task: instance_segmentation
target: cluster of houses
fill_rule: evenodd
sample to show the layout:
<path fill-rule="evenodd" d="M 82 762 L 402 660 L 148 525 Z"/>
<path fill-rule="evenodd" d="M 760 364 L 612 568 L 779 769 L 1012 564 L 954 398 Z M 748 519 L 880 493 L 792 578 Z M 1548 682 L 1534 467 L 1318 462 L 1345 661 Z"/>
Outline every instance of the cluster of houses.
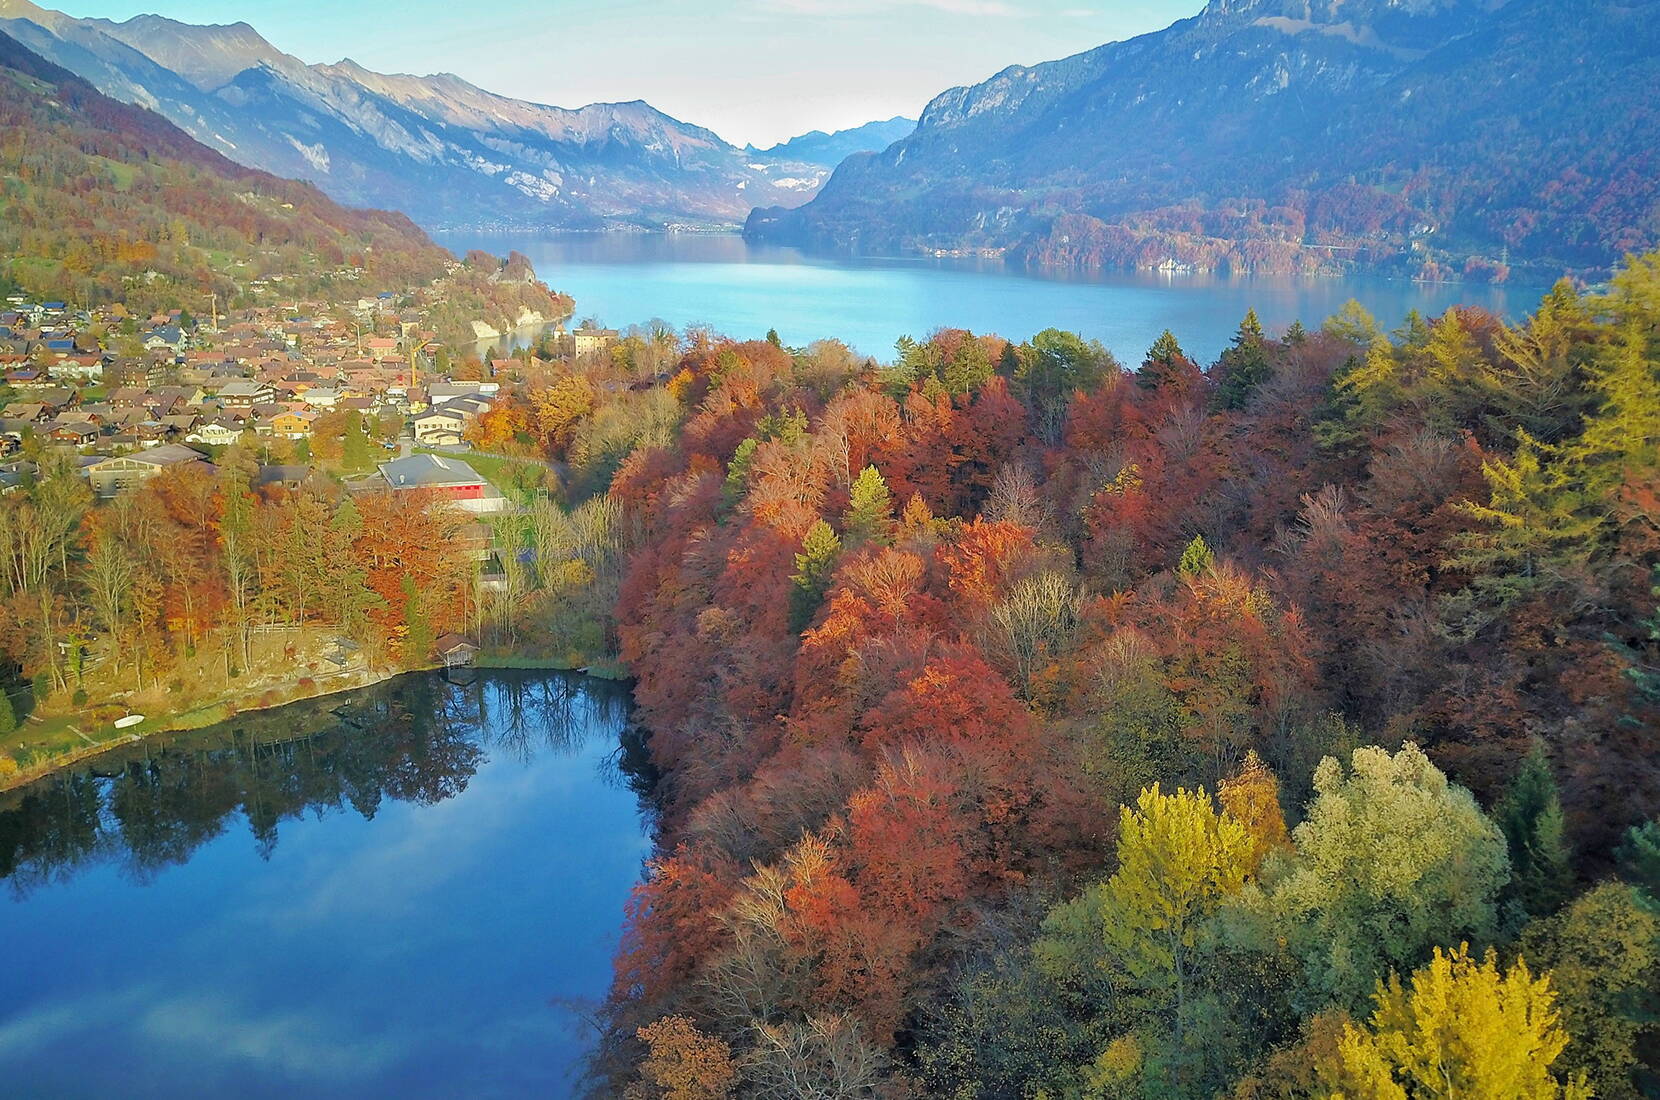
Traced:
<path fill-rule="evenodd" d="M 412 338 L 359 337 L 351 326 L 326 319 L 246 316 L 216 331 L 180 328 L 178 316 L 159 315 L 135 326 L 119 311 L 71 314 L 56 303 L 10 303 L 0 315 L 0 369 L 8 398 L 0 409 L 0 454 L 18 447 L 28 433 L 82 451 L 121 452 L 173 444 L 229 444 L 250 430 L 259 436 L 295 440 L 308 438 L 317 419 L 329 411 L 355 410 L 370 418 L 388 414 L 401 420 L 427 403 L 413 385 L 400 344 Z M 106 333 L 102 342 L 87 335 L 89 329 Z"/>
<path fill-rule="evenodd" d="M 0 312 L 0 377 L 6 396 L 0 403 L 0 461 L 32 434 L 80 452 L 111 455 L 173 444 L 224 446 L 251 432 L 260 437 L 297 441 L 309 438 L 318 419 L 332 412 L 357 411 L 370 421 L 390 417 L 407 424 L 418 445 L 457 445 L 498 396 L 497 382 L 424 378 L 410 369 L 410 356 L 437 349 L 419 311 L 395 312 L 384 295 L 362 301 L 351 319 L 296 315 L 298 307 L 251 309 L 212 327 L 196 326 L 178 310 L 139 319 L 117 304 L 94 311 L 74 310 L 62 303 L 8 298 Z M 593 354 L 617 339 L 613 331 L 587 329 L 556 334 L 568 355 Z M 375 335 L 374 328 L 397 328 L 398 336 Z M 497 361 L 492 370 L 511 369 L 512 363 Z"/>
<path fill-rule="evenodd" d="M 363 301 L 350 319 L 299 315 L 300 308 L 247 310 L 212 326 L 195 324 L 179 311 L 135 318 L 119 305 L 88 311 L 15 297 L 5 300 L 0 322 L 0 492 L 20 484 L 28 466 L 16 453 L 30 436 L 68 453 L 99 495 L 109 498 L 170 468 L 194 464 L 209 468 L 215 449 L 248 437 L 296 441 L 309 439 L 319 419 L 333 412 L 356 411 L 370 424 L 391 420 L 419 446 L 457 445 L 498 398 L 499 384 L 492 380 L 453 380 L 410 367 L 410 358 L 437 347 L 418 315 L 396 313 L 386 295 Z M 484 516 L 508 507 L 501 494 L 464 462 L 440 456 L 417 455 L 387 461 L 375 475 L 347 484 L 350 489 L 418 490 L 448 499 L 463 510 Z M 305 465 L 272 465 L 261 469 L 263 481 L 298 485 L 310 472 Z M 584 332 L 584 344 L 602 346 L 616 334 Z M 517 364 L 498 360 L 488 373 L 504 373 Z M 398 336 L 374 334 L 376 329 L 396 328 Z"/>

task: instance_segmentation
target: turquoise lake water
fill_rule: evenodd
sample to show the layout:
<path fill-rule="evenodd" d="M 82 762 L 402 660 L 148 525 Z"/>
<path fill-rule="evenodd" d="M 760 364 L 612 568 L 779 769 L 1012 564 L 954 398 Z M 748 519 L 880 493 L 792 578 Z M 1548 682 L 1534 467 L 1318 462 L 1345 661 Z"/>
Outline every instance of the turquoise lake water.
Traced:
<path fill-rule="evenodd" d="M 1280 330 L 1299 319 L 1312 328 L 1354 297 L 1392 328 L 1412 310 L 1435 315 L 1456 304 L 1474 304 L 1513 318 L 1535 309 L 1544 287 L 1497 287 L 1479 284 L 1424 284 L 1368 277 L 1337 278 L 1191 275 L 1113 272 L 1036 274 L 1010 270 L 999 260 L 852 260 L 810 256 L 790 248 L 751 245 L 733 235 L 572 234 L 444 234 L 436 238 L 454 251 L 478 247 L 503 255 L 511 248 L 527 254 L 547 283 L 576 297 L 576 318 L 596 317 L 610 328 L 661 319 L 678 328 L 700 323 L 737 338 L 759 338 L 771 327 L 791 346 L 834 336 L 865 354 L 887 359 L 901 335 L 921 337 L 940 327 L 962 327 L 1019 340 L 1052 326 L 1100 340 L 1132 366 L 1166 327 L 1201 364 L 1209 362 L 1224 348 L 1247 309 L 1254 307 L 1269 330 Z"/>

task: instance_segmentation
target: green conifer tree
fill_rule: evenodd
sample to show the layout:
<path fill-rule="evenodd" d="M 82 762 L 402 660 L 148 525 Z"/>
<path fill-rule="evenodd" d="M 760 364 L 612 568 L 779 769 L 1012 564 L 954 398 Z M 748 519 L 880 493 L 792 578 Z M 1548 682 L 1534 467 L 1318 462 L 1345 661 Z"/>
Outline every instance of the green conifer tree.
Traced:
<path fill-rule="evenodd" d="M 844 518 L 844 541 L 849 548 L 873 542 L 887 542 L 891 537 L 893 521 L 893 506 L 890 492 L 878 470 L 873 466 L 866 466 L 856 478 L 851 490 L 849 507 Z"/>
<path fill-rule="evenodd" d="M 1506 838 L 1512 870 L 1510 892 L 1531 917 L 1554 913 L 1572 893 L 1573 873 L 1564 833 L 1564 822 L 1557 785 L 1542 741 L 1536 740 L 1495 808 L 1495 819 Z"/>
<path fill-rule="evenodd" d="M 1217 394 L 1218 404 L 1225 409 L 1240 409 L 1246 406 L 1256 391 L 1272 374 L 1266 343 L 1261 324 L 1255 310 L 1251 309 L 1242 321 L 1230 347 L 1224 351 L 1217 365 L 1217 372 L 1220 378 Z"/>
<path fill-rule="evenodd" d="M 801 551 L 794 557 L 795 573 L 792 577 L 791 606 L 791 627 L 797 634 L 811 622 L 818 609 L 829 586 L 835 562 L 841 548 L 840 540 L 828 523 L 820 518 L 809 530 L 804 539 Z"/>
<path fill-rule="evenodd" d="M 371 443 L 366 432 L 362 416 L 357 410 L 352 410 L 347 413 L 343 444 L 342 461 L 346 470 L 355 472 L 368 469 L 372 464 L 372 456 Z"/>
<path fill-rule="evenodd" d="M 424 665 L 430 656 L 434 641 L 432 628 L 414 578 L 406 573 L 400 582 L 405 602 L 404 612 L 407 630 L 403 648 L 404 664 L 409 665 Z"/>
<path fill-rule="evenodd" d="M 1183 576 L 1195 577 L 1205 574 L 1214 567 L 1214 555 L 1202 535 L 1196 535 L 1184 550 L 1177 567 L 1177 572 Z"/>
<path fill-rule="evenodd" d="M 1174 376 L 1178 364 L 1188 358 L 1171 330 L 1165 329 L 1149 349 L 1136 375 L 1138 385 L 1146 389 L 1153 389 L 1168 382 Z"/>

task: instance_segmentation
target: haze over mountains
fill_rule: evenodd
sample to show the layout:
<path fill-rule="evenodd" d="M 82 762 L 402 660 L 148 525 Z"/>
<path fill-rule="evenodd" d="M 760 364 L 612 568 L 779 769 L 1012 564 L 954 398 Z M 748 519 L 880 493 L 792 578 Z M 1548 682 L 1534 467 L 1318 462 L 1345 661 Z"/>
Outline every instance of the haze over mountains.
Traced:
<path fill-rule="evenodd" d="M 1011 67 L 979 85 L 946 91 L 927 106 L 914 133 L 885 151 L 847 160 L 813 201 L 796 210 L 758 210 L 748 222 L 751 238 L 872 253 L 990 250 L 1049 264 L 1292 271 L 1374 266 L 1425 275 L 1500 275 L 1505 260 L 1549 270 L 1605 267 L 1629 250 L 1652 248 L 1660 238 L 1660 2 L 1641 0 L 1213 0 L 1200 14 L 1164 30 L 1035 67 Z"/>
<path fill-rule="evenodd" d="M 0 28 L 42 56 L 92 82 L 107 95 L 156 110 L 204 143 L 240 163 L 314 182 L 339 202 L 402 210 L 427 226 L 482 225 L 573 228 L 736 226 L 756 205 L 797 204 L 818 189 L 833 163 L 756 154 L 733 146 L 706 129 L 675 120 L 643 102 L 596 104 L 571 110 L 497 96 L 448 73 L 424 77 L 377 74 L 347 59 L 332 65 L 309 65 L 271 45 L 246 23 L 199 27 L 148 14 L 128 20 L 77 19 L 21 0 L 0 0 Z"/>
<path fill-rule="evenodd" d="M 833 169 L 849 156 L 863 152 L 879 152 L 913 132 L 918 124 L 915 119 L 897 116 L 884 121 L 874 121 L 857 127 L 829 133 L 816 130 L 763 150 L 756 149 L 753 145 L 746 147 L 750 154 L 779 161 L 809 163 Z"/>
<path fill-rule="evenodd" d="M 311 66 L 271 45 L 250 25 L 193 26 L 150 15 L 119 22 L 73 18 L 21 0 L 0 0 L 0 29 L 118 99 L 152 108 L 210 147 L 243 164 L 314 182 L 338 202 L 402 210 L 429 228 L 721 228 L 745 224 L 750 238 L 865 254 L 989 252 L 1040 265 L 1300 272 L 1373 268 L 1425 277 L 1504 278 L 1517 265 L 1545 274 L 1604 269 L 1626 252 L 1660 245 L 1660 0 L 1219 0 L 1167 29 L 1034 67 L 1015 67 L 934 98 L 917 123 L 901 117 L 833 134 L 815 132 L 765 150 L 738 147 L 639 101 L 562 109 L 495 95 L 453 75 L 382 75 L 349 61 Z"/>

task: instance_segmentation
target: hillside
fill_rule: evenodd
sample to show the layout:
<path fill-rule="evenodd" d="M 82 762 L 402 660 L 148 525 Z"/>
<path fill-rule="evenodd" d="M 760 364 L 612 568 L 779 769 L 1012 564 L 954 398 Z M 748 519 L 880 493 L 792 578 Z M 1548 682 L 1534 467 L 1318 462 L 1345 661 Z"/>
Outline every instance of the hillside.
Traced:
<path fill-rule="evenodd" d="M 215 293 L 221 308 L 255 300 L 260 285 L 288 300 L 352 300 L 371 292 L 425 287 L 449 273 L 453 259 L 402 214 L 342 208 L 312 186 L 243 167 L 208 149 L 153 112 L 108 98 L 83 81 L 0 33 L 0 193 L 7 216 L 0 220 L 0 275 L 31 295 L 86 304 L 119 301 L 141 308 L 168 306 L 202 310 Z M 484 281 L 457 278 L 447 293 L 447 311 L 470 317 L 516 316 L 523 308 L 558 313 L 545 287 L 532 282 Z"/>
<path fill-rule="evenodd" d="M 312 66 L 275 48 L 248 25 L 193 26 L 153 15 L 123 22 L 77 19 L 18 0 L 0 0 L 0 28 L 48 59 L 84 77 L 109 96 L 155 109 L 210 147 L 243 164 L 315 183 L 338 202 L 403 210 L 427 227 L 489 226 L 581 228 L 738 225 L 754 205 L 793 205 L 811 195 L 824 176 L 809 165 L 755 159 L 706 129 L 681 122 L 642 102 L 595 104 L 572 110 L 497 96 L 450 74 L 416 76 L 376 74 L 349 60 Z"/>
<path fill-rule="evenodd" d="M 1292 271 L 1373 267 L 1424 276 L 1500 277 L 1507 262 L 1550 271 L 1605 268 L 1625 252 L 1660 242 L 1660 115 L 1660 40 L 1654 0 L 1509 0 L 1366 0 L 1341 4 L 1282 0 L 1214 0 L 1200 15 L 1151 34 L 1032 68 L 1012 67 L 981 84 L 947 91 L 928 105 L 914 134 L 884 151 L 845 162 L 813 202 L 796 211 L 757 210 L 747 225 L 752 238 L 874 253 L 994 249 L 1027 261 L 1065 265 Z"/>

